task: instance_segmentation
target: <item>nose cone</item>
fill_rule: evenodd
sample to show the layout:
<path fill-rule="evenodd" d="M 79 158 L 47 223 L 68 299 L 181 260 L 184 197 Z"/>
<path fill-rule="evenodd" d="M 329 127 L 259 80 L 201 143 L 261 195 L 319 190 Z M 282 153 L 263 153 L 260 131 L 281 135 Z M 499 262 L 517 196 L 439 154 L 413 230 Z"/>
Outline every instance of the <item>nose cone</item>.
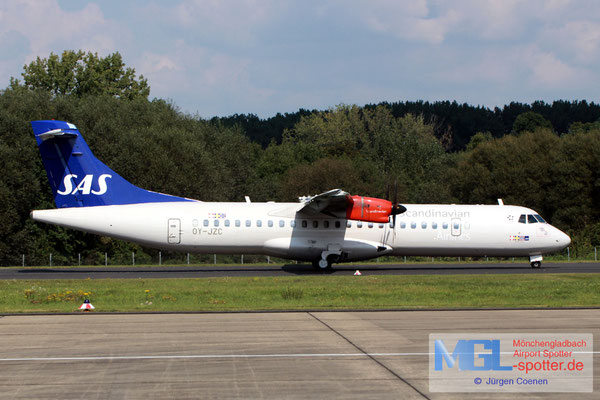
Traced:
<path fill-rule="evenodd" d="M 559 249 L 563 249 L 568 246 L 569 246 L 571 242 L 571 238 L 568 235 L 561 231 L 557 229 L 556 236 L 556 242 L 557 246 Z"/>

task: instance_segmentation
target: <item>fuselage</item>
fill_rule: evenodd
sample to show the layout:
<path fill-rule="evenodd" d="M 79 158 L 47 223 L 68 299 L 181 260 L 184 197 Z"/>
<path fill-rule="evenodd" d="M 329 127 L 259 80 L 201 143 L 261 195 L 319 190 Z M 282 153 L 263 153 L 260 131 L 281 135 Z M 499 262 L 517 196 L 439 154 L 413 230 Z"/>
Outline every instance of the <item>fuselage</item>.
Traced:
<path fill-rule="evenodd" d="M 185 252 L 244 254 L 262 254 L 297 260 L 316 260 L 327 250 L 339 255 L 338 262 L 363 260 L 385 255 L 402 256 L 534 256 L 564 249 L 570 242 L 570 238 L 558 229 L 534 217 L 537 213 L 525 207 L 502 205 L 465 205 L 403 204 L 408 211 L 397 216 L 395 226 L 391 223 L 373 223 L 319 215 L 310 218 L 297 212 L 300 203 L 237 203 L 192 201 L 186 202 L 151 203 L 68 208 L 32 211 L 32 218 L 39 221 L 136 242 L 149 247 Z"/>
<path fill-rule="evenodd" d="M 562 249 L 570 243 L 569 237 L 547 223 L 532 210 L 522 207 L 498 205 L 434 205 L 400 204 L 383 199 L 352 195 L 340 189 L 332 189 L 317 195 L 300 199 L 300 203 L 241 203 L 205 202 L 149 191 L 133 185 L 95 157 L 76 126 L 66 121 L 40 120 L 31 123 L 57 209 L 31 211 L 34 220 L 126 240 L 157 248 L 185 252 L 271 255 L 289 259 L 312 261 L 318 268 L 329 268 L 333 263 L 370 259 L 385 255 L 464 256 L 529 256 L 533 267 L 540 267 L 542 254 Z"/>

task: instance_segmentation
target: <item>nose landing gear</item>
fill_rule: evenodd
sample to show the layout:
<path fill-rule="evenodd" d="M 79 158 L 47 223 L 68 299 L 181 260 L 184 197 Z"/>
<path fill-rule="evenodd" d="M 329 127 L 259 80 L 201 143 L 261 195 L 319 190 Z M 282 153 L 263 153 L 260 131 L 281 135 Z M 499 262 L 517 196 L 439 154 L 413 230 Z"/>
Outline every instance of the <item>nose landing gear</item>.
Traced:
<path fill-rule="evenodd" d="M 532 268 L 540 268 L 542 263 L 542 257 L 541 255 L 538 255 L 534 256 L 530 256 L 530 263 Z"/>

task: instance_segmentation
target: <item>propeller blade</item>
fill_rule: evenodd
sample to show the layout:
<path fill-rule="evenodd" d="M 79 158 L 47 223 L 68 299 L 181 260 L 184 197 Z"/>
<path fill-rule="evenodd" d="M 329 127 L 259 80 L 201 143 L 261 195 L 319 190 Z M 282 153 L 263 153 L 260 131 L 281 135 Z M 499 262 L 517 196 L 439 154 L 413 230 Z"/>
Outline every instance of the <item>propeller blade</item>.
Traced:
<path fill-rule="evenodd" d="M 398 184 L 397 177 L 394 181 L 394 194 L 392 210 L 392 215 L 393 213 L 392 220 L 394 228 L 396 226 L 396 222 L 397 206 L 398 206 L 397 201 Z"/>

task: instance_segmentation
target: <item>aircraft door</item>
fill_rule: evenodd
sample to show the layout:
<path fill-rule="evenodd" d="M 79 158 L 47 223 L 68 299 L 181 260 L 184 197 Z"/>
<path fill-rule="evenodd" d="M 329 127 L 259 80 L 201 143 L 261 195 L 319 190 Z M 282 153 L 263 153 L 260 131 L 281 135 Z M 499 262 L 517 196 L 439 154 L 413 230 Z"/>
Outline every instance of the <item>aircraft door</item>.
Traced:
<path fill-rule="evenodd" d="M 181 241 L 181 223 L 180 219 L 169 219 L 168 222 L 168 244 L 179 244 Z"/>
<path fill-rule="evenodd" d="M 460 218 L 453 218 L 451 221 L 451 232 L 452 236 L 460 236 L 461 234 L 461 222 Z"/>

